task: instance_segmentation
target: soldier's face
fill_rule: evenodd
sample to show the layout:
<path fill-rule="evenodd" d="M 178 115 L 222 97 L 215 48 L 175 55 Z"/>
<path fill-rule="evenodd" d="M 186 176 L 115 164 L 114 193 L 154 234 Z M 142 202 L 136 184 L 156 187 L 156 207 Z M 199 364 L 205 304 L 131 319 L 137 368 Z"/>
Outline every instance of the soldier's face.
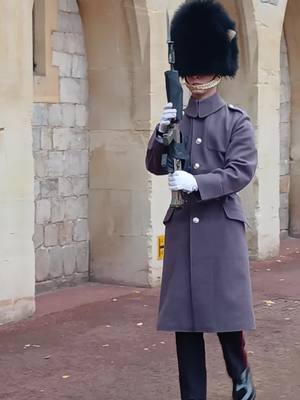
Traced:
<path fill-rule="evenodd" d="M 204 84 L 209 82 L 213 80 L 215 76 L 216 75 L 195 75 L 191 76 L 187 76 L 186 78 L 186 81 L 190 84 Z"/>

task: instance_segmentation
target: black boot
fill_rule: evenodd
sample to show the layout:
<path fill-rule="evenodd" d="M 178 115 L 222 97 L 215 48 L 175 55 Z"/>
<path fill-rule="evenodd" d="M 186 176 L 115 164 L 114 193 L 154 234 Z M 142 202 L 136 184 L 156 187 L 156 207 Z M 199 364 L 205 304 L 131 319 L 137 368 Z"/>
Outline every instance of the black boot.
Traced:
<path fill-rule="evenodd" d="M 239 381 L 233 384 L 233 391 L 232 396 L 233 400 L 254 400 L 256 397 L 256 393 L 253 384 L 251 376 L 250 370 L 248 367 L 242 374 Z"/>

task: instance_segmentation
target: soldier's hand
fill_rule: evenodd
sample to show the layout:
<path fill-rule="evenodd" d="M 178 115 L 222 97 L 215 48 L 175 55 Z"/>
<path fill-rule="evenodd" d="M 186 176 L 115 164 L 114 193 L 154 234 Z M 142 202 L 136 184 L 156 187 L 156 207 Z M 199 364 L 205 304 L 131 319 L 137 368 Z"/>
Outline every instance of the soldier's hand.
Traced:
<path fill-rule="evenodd" d="M 170 190 L 175 191 L 183 190 L 184 191 L 188 193 L 199 190 L 198 189 L 198 185 L 196 180 L 194 176 L 191 174 L 185 171 L 176 171 L 172 174 L 169 174 L 168 179 L 169 186 Z"/>
<path fill-rule="evenodd" d="M 170 125 L 172 119 L 176 118 L 177 112 L 178 111 L 174 108 L 172 103 L 168 103 L 164 108 L 160 121 L 158 129 L 158 131 L 160 134 L 164 134 L 167 130 L 169 125 Z"/>

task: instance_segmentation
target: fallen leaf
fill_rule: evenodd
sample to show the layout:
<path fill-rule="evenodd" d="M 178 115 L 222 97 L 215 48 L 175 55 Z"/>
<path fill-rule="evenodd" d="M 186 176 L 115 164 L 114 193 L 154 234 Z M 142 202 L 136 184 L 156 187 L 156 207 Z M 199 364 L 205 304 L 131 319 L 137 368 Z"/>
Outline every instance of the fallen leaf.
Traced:
<path fill-rule="evenodd" d="M 50 359 L 52 357 L 49 355 L 47 356 L 45 356 L 44 359 Z"/>
<path fill-rule="evenodd" d="M 264 303 L 268 306 L 273 306 L 271 305 L 275 304 L 275 302 L 271 300 L 264 300 Z"/>

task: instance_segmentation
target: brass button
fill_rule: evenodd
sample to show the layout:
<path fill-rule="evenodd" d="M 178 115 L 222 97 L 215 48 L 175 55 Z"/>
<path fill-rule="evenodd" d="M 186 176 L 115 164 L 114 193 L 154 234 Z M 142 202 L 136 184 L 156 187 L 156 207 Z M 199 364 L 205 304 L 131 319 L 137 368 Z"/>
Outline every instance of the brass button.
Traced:
<path fill-rule="evenodd" d="M 196 140 L 196 144 L 201 144 L 202 143 L 202 139 L 201 138 L 197 138 Z"/>
<path fill-rule="evenodd" d="M 198 169 L 200 168 L 200 164 L 199 163 L 195 163 L 193 167 L 196 171 Z"/>
<path fill-rule="evenodd" d="M 198 217 L 194 217 L 193 219 L 193 223 L 198 224 L 200 221 Z"/>

